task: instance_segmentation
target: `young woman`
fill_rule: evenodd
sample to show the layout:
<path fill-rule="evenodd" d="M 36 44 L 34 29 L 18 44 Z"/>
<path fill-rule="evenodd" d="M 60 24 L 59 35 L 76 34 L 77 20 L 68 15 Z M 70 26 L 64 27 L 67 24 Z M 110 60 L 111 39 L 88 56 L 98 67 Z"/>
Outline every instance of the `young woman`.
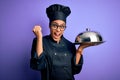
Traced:
<path fill-rule="evenodd" d="M 66 20 L 67 16 L 71 13 L 71 11 L 69 7 L 58 4 L 54 4 L 50 6 L 46 9 L 46 11 L 47 15 L 50 21 L 49 24 L 50 34 L 45 36 L 42 36 L 41 27 L 38 25 L 34 26 L 33 31 L 34 35 L 35 33 L 36 38 L 33 39 L 33 43 L 31 53 L 31 59 L 30 66 L 31 68 L 36 70 L 41 71 L 41 76 L 42 80 L 75 80 L 74 77 L 74 75 L 80 72 L 82 68 L 83 62 L 83 58 L 82 53 L 83 49 L 87 47 L 89 45 L 82 45 L 77 48 L 79 49 L 76 49 L 74 44 L 65 38 L 63 35 L 66 28 Z"/>

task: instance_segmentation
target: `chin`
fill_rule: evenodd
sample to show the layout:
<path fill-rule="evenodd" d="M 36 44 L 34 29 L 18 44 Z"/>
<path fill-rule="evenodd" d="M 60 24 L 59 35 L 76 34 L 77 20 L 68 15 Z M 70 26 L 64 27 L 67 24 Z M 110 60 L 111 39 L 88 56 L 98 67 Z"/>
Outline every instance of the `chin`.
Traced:
<path fill-rule="evenodd" d="M 58 40 L 62 37 L 54 37 L 54 39 Z"/>
<path fill-rule="evenodd" d="M 52 37 L 56 40 L 60 40 L 61 38 L 61 36 L 58 37 L 54 36 Z"/>

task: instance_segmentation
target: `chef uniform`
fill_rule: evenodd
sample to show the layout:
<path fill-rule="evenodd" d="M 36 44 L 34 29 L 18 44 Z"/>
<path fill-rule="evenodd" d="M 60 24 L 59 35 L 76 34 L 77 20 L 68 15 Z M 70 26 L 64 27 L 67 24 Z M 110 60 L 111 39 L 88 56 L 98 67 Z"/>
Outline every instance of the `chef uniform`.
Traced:
<path fill-rule="evenodd" d="M 31 52 L 30 67 L 35 70 L 41 71 L 41 79 L 44 80 L 75 80 L 74 78 L 74 74 L 78 74 L 81 71 L 83 63 L 83 56 L 81 56 L 81 58 L 78 64 L 76 64 L 76 49 L 74 44 L 66 39 L 66 38 L 63 37 L 65 36 L 62 36 L 60 42 L 58 43 L 52 39 L 51 35 L 48 35 L 43 37 L 43 50 L 42 54 L 38 57 L 37 58 L 36 47 L 37 38 L 34 38 L 33 41 Z M 49 6 L 46 10 L 47 15 L 50 21 L 50 23 L 55 20 L 62 20 L 66 22 L 66 18 L 71 12 L 69 7 L 58 4 L 54 4 L 54 5 Z"/>

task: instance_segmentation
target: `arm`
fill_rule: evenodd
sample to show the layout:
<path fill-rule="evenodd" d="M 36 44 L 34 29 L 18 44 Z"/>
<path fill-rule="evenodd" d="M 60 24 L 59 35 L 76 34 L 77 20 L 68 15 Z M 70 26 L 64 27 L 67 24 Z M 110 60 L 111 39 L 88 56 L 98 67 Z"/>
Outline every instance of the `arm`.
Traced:
<path fill-rule="evenodd" d="M 76 65 L 79 64 L 82 54 L 83 50 L 83 49 L 84 48 L 79 46 L 78 50 L 76 50 Z"/>
<path fill-rule="evenodd" d="M 30 66 L 31 68 L 37 70 L 41 70 L 46 68 L 46 60 L 45 55 L 43 50 L 42 41 L 42 35 L 40 26 L 35 26 L 33 29 L 33 31 L 36 36 L 36 38 L 34 38 L 32 45 L 31 53 Z"/>
<path fill-rule="evenodd" d="M 37 56 L 39 57 L 43 51 L 42 39 L 42 35 L 41 28 L 40 26 L 36 26 L 33 28 L 33 32 L 37 38 L 36 49 Z"/>
<path fill-rule="evenodd" d="M 74 64 L 75 62 L 73 69 L 73 74 L 77 74 L 81 71 L 83 63 L 83 52 L 84 48 L 86 48 L 90 46 L 91 46 L 93 45 L 85 44 L 81 44 L 76 51 L 76 54 L 74 60 Z"/>
<path fill-rule="evenodd" d="M 78 74 L 81 70 L 82 69 L 82 65 L 83 65 L 83 55 L 82 55 L 82 51 L 79 52 L 78 50 L 79 48 L 76 50 L 75 46 L 72 49 L 73 49 L 74 56 L 72 61 L 73 61 L 73 69 L 72 70 L 73 71 L 73 75 Z M 82 49 L 82 50 L 84 50 Z M 80 46 L 79 46 L 80 47 Z M 81 48 L 80 49 L 81 49 Z"/>
<path fill-rule="evenodd" d="M 83 49 L 93 45 L 94 44 L 81 44 L 76 51 L 76 64 L 79 64 L 79 60 L 80 62 L 81 57 L 83 54 Z"/>

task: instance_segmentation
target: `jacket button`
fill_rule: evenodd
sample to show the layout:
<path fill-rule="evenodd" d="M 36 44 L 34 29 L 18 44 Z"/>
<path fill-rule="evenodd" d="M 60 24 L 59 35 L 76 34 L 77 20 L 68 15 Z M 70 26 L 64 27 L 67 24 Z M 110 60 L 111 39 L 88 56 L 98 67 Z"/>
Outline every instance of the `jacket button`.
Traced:
<path fill-rule="evenodd" d="M 55 52 L 54 55 L 57 55 Z"/>
<path fill-rule="evenodd" d="M 66 52 L 64 55 L 67 56 Z"/>
<path fill-rule="evenodd" d="M 39 62 L 36 63 L 39 64 Z"/>

